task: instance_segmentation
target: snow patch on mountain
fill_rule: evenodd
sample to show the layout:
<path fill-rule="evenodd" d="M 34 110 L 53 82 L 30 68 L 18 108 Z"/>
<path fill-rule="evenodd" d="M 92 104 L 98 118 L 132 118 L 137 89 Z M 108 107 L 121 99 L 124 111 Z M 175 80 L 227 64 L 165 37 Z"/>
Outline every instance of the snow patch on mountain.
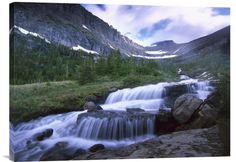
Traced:
<path fill-rule="evenodd" d="M 110 44 L 108 44 L 110 48 L 114 49 L 115 51 L 115 48 Z"/>
<path fill-rule="evenodd" d="M 15 25 L 13 26 L 15 27 L 12 27 L 17 29 L 22 33 L 26 35 L 29 35 L 27 34 L 34 36 L 35 37 L 39 37 L 41 39 L 46 40 L 44 41 L 50 44 L 51 42 L 49 40 L 37 33 L 29 31 L 21 27 L 19 27 Z"/>
<path fill-rule="evenodd" d="M 145 51 L 146 54 L 154 54 L 161 55 L 167 53 L 167 51 L 157 50 L 159 51 Z"/>
<path fill-rule="evenodd" d="M 136 57 L 148 59 L 164 59 L 177 57 L 179 55 L 171 55 L 157 56 L 150 56 L 136 55 L 132 54 L 133 57 Z"/>
<path fill-rule="evenodd" d="M 91 50 L 89 50 L 79 45 L 72 47 L 73 50 L 81 50 L 87 53 L 98 54 L 100 54 L 98 52 Z"/>
<path fill-rule="evenodd" d="M 83 24 L 82 27 L 87 30 L 91 32 L 91 31 L 88 27 Z"/>

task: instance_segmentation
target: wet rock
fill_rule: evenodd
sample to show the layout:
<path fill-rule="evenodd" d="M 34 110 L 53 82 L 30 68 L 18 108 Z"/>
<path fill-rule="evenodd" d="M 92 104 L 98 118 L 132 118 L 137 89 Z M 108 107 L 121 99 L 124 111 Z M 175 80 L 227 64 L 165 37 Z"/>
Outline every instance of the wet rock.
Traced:
<path fill-rule="evenodd" d="M 223 149 L 223 144 L 220 139 L 218 125 L 210 128 L 189 130 L 185 131 L 175 132 L 171 134 L 162 135 L 149 140 L 143 142 L 118 149 L 106 149 L 98 151 L 94 153 L 93 152 L 89 152 L 81 156 L 75 157 L 74 160 L 98 159 L 126 159 L 149 158 L 155 158 L 168 157 L 166 158 L 175 157 L 197 157 L 220 156 L 224 156 Z"/>
<path fill-rule="evenodd" d="M 218 112 L 216 108 L 212 107 L 207 104 L 203 104 L 199 109 L 201 109 L 197 112 L 196 113 L 196 117 L 191 123 L 192 128 L 207 128 L 213 126 L 215 123 L 216 125 L 216 120 L 218 116 Z"/>
<path fill-rule="evenodd" d="M 103 110 L 103 109 L 100 105 L 96 105 L 96 109 L 99 110 Z"/>
<path fill-rule="evenodd" d="M 34 140 L 41 141 L 52 136 L 53 132 L 53 129 L 46 129 L 45 131 L 38 133 L 36 133 L 33 137 Z"/>
<path fill-rule="evenodd" d="M 199 107 L 198 111 L 197 109 L 193 115 L 192 114 L 191 120 L 190 120 L 186 123 L 177 127 L 176 130 L 177 131 L 192 129 L 207 128 L 208 128 L 216 124 L 216 122 L 219 112 L 216 108 L 211 106 L 206 103 L 204 103 Z"/>
<path fill-rule="evenodd" d="M 83 108 L 85 108 L 83 109 L 88 111 L 86 112 L 92 112 L 100 110 L 102 110 L 102 107 L 98 105 L 97 106 L 94 102 L 90 101 L 88 102 L 86 102 Z"/>
<path fill-rule="evenodd" d="M 189 121 L 189 120 L 192 116 L 195 111 L 199 108 L 203 101 L 197 98 L 195 95 L 191 94 L 185 94 L 177 98 L 175 102 L 174 107 L 172 110 L 173 117 L 181 124 L 183 124 Z"/>
<path fill-rule="evenodd" d="M 164 98 L 165 104 L 168 108 L 169 107 L 173 108 L 174 106 L 174 104 L 177 98 L 184 94 L 191 93 L 196 93 L 192 87 L 195 84 L 176 84 L 178 85 L 174 85 L 166 86 L 165 89 L 165 93 Z"/>
<path fill-rule="evenodd" d="M 105 118 L 109 119 L 113 119 L 117 117 L 118 118 L 126 119 L 130 119 L 141 118 L 141 117 L 145 119 L 150 118 L 151 118 L 156 115 L 151 113 L 140 111 L 135 112 L 137 113 L 130 113 L 123 111 L 115 111 L 103 110 L 105 111 L 101 111 L 93 112 L 95 111 L 80 114 L 78 115 L 77 122 L 82 119 L 85 118 L 90 117 L 103 119 Z"/>
<path fill-rule="evenodd" d="M 187 93 L 191 93 L 193 92 L 192 87 L 191 89 L 192 84 L 179 84 L 177 85 L 166 86 L 165 88 L 166 92 L 165 91 L 166 95 L 166 96 L 170 97 L 175 98 Z"/>
<path fill-rule="evenodd" d="M 146 111 L 140 108 L 126 108 L 126 111 L 129 113 L 141 112 L 145 112 Z"/>
<path fill-rule="evenodd" d="M 74 151 L 70 150 L 72 149 L 67 148 L 68 144 L 67 142 L 59 142 L 55 144 L 52 148 L 48 150 L 41 156 L 40 160 L 43 161 L 60 160 L 69 160 L 73 158 L 73 155 Z"/>
<path fill-rule="evenodd" d="M 96 144 L 91 147 L 89 149 L 90 152 L 97 152 L 97 151 L 105 149 L 105 146 L 102 144 Z"/>
<path fill-rule="evenodd" d="M 177 121 L 176 121 L 172 115 L 171 110 L 172 109 L 160 109 L 157 115 L 156 120 L 156 131 L 158 135 L 163 134 L 165 134 L 173 132 L 178 125 L 179 125 Z"/>
<path fill-rule="evenodd" d="M 86 150 L 80 148 L 78 149 L 74 152 L 73 157 L 79 156 L 86 153 Z"/>

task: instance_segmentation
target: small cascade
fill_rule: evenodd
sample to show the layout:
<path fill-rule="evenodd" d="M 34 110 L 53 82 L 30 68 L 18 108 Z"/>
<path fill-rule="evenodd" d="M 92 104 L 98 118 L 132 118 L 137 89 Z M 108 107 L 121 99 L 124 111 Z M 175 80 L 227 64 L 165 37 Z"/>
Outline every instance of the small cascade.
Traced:
<path fill-rule="evenodd" d="M 130 115 L 126 113 L 123 113 L 119 115 L 115 115 L 114 117 L 107 117 L 99 118 L 91 116 L 85 117 L 82 118 L 77 121 L 78 123 L 76 134 L 78 137 L 86 139 L 101 140 L 114 140 L 129 139 L 136 138 L 140 136 L 149 134 L 150 135 L 154 134 L 155 128 L 154 126 L 155 122 L 155 115 L 145 114 L 138 114 L 130 116 Z M 107 116 L 109 116 L 108 113 Z"/>
<path fill-rule="evenodd" d="M 108 97 L 105 102 L 105 104 L 110 104 L 123 101 L 138 100 L 144 100 L 155 99 L 159 99 L 163 97 L 164 93 L 164 87 L 168 85 L 168 83 L 161 83 L 154 85 L 150 85 L 137 87 L 132 89 L 128 88 L 116 91 L 116 92 L 111 93 Z"/>
<path fill-rule="evenodd" d="M 117 102 L 110 104 L 101 105 L 104 110 L 113 110 L 122 111 L 126 111 L 127 108 L 140 108 L 146 111 L 157 111 L 160 109 L 158 108 L 164 107 L 164 100 L 162 99 L 151 99 L 149 100 L 134 100 L 119 102 Z"/>
<path fill-rule="evenodd" d="M 210 85 L 210 81 L 200 81 L 196 83 L 195 86 L 197 93 L 199 98 L 203 100 L 207 98 L 207 96 L 213 92 L 214 91 L 214 87 Z"/>

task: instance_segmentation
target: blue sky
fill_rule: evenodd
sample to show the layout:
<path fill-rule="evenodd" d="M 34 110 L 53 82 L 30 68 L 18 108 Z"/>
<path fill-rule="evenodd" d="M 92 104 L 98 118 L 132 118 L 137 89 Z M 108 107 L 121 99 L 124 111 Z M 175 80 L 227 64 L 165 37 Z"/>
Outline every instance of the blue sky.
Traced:
<path fill-rule="evenodd" d="M 134 41 L 140 44 L 145 46 L 150 45 L 155 42 L 167 40 L 173 40 L 178 43 L 188 42 L 192 40 L 211 33 L 224 27 L 230 24 L 230 8 L 213 8 L 207 7 L 203 8 L 191 7 L 167 7 L 153 6 L 111 5 L 103 5 L 99 4 L 97 5 L 83 5 L 86 9 L 103 20 Z"/>

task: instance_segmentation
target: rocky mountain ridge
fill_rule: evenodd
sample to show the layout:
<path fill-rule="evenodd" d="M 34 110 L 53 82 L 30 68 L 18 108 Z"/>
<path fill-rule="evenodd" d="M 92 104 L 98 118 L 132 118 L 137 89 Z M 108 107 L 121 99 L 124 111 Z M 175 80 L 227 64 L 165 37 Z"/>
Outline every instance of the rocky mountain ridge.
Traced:
<path fill-rule="evenodd" d="M 179 43 L 181 44 L 176 43 L 172 40 L 168 40 L 160 42 L 153 43 L 152 46 L 146 47 L 145 48 L 146 54 L 147 56 L 150 55 L 150 51 L 154 51 L 158 52 L 155 54 L 159 55 L 162 54 L 162 56 L 166 55 L 170 55 L 181 56 L 185 58 L 183 59 L 188 59 L 200 54 L 204 53 L 209 53 L 213 51 L 213 50 L 229 48 L 230 40 L 230 26 L 228 26 L 215 32 L 211 34 L 199 38 L 186 43 Z M 154 54 L 156 53 L 151 53 Z"/>
<path fill-rule="evenodd" d="M 143 49 L 143 47 L 135 43 L 126 37 L 122 35 L 118 31 L 108 24 L 94 15 L 78 4 L 68 4 L 36 3 L 13 3 L 10 5 L 11 9 L 11 16 L 10 28 L 18 27 L 26 31 L 40 35 L 49 41 L 56 44 L 60 44 L 71 48 L 76 50 L 80 49 L 81 50 L 95 51 L 99 54 L 108 54 L 115 50 L 120 50 L 121 54 L 131 55 L 132 53 L 141 54 Z"/>
<path fill-rule="evenodd" d="M 144 47 L 135 43 L 115 29 L 110 25 L 88 11 L 84 7 L 79 4 L 64 4 L 42 3 L 13 3 L 10 5 L 11 9 L 10 25 L 11 31 L 15 31 L 22 36 L 34 36 L 43 39 L 48 43 L 59 44 L 75 50 L 81 50 L 85 52 L 100 55 L 108 55 L 113 51 L 118 50 L 125 56 L 131 56 L 139 58 L 150 59 L 182 58 L 180 60 L 192 59 L 202 53 L 209 53 L 217 49 L 228 48 L 230 41 L 230 25 L 224 28 L 211 34 L 194 40 L 189 42 L 180 44 L 176 43 L 172 40 L 168 40 L 154 43 L 150 46 Z M 27 38 L 30 47 L 34 46 L 31 38 Z"/>

